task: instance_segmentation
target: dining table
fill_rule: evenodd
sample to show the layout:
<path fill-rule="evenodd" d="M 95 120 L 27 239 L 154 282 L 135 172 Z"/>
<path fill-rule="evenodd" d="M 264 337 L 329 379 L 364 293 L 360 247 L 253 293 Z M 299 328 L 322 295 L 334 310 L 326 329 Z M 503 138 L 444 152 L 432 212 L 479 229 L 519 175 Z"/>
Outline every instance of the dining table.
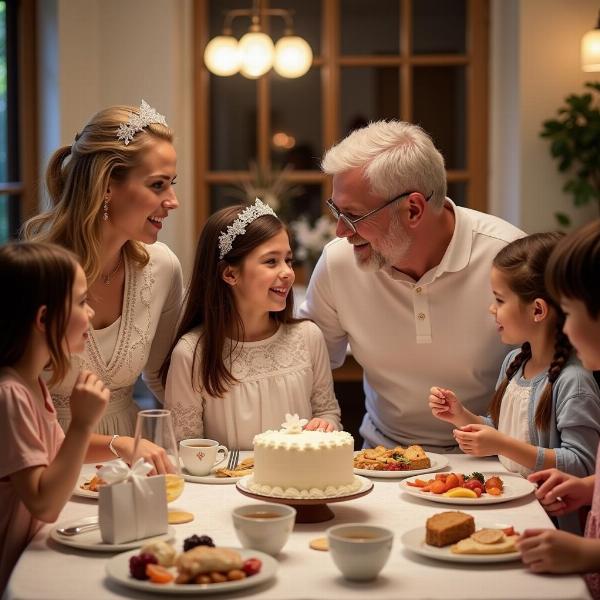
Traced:
<path fill-rule="evenodd" d="M 533 494 L 497 504 L 457 506 L 437 503 L 404 493 L 397 478 L 372 478 L 374 485 L 371 492 L 361 497 L 328 505 L 334 513 L 333 519 L 317 523 L 296 523 L 289 539 L 277 558 L 278 568 L 275 576 L 262 584 L 240 590 L 208 595 L 215 598 L 258 598 L 268 600 L 401 600 L 465 600 L 474 599 L 497 600 L 586 600 L 590 597 L 583 578 L 578 575 L 540 575 L 528 571 L 520 560 L 487 563 L 449 562 L 419 555 L 403 545 L 401 538 L 404 533 L 425 525 L 427 518 L 444 510 L 461 510 L 474 516 L 476 523 L 494 523 L 513 526 L 518 532 L 528 528 L 554 528 L 553 524 Z M 27 546 L 12 574 L 5 593 L 5 600 L 81 600 L 131 598 L 148 598 L 152 595 L 129 588 L 107 576 L 106 565 L 115 554 L 88 551 L 64 546 L 48 537 L 53 525 L 45 525 Z M 371 582 L 353 582 L 342 578 L 329 553 L 310 548 L 311 540 L 324 537 L 327 528 L 347 522 L 383 526 L 394 531 L 394 541 L 390 557 L 379 576 Z M 218 546 L 240 547 L 232 522 L 232 512 L 236 507 L 259 502 L 240 493 L 235 484 L 211 484 L 186 482 L 181 496 L 170 506 L 193 513 L 193 521 L 175 526 L 175 546 L 180 551 L 184 539 L 194 534 L 210 536 Z M 461 472 L 506 473 L 497 458 L 480 458 L 459 454 L 450 454 L 444 471 Z M 95 516 L 99 510 L 97 500 L 73 496 L 63 509 L 58 522 L 70 522 Z M 94 465 L 85 465 L 82 474 L 92 474 Z M 159 594 L 156 599 L 182 596 Z M 426 479 L 436 474 L 421 476 Z"/>

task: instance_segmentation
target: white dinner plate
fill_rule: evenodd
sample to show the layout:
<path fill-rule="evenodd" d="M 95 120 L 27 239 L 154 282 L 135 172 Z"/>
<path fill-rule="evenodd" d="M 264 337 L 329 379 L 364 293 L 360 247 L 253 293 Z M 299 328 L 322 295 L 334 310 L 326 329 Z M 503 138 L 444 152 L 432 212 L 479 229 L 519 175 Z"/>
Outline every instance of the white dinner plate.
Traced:
<path fill-rule="evenodd" d="M 330 499 L 349 497 L 368 491 L 374 486 L 373 482 L 361 476 L 354 476 L 359 480 L 361 484 L 359 488 L 347 493 L 332 495 L 297 497 L 299 496 L 292 497 L 279 494 L 267 494 L 259 493 L 250 488 L 249 483 L 252 475 L 249 475 L 242 478 L 236 485 L 240 489 L 251 494 L 252 494 L 266 498 L 280 498 L 293 501 L 298 500 L 318 500 L 325 504 Z"/>
<path fill-rule="evenodd" d="M 94 474 L 89 474 L 87 475 L 81 475 L 78 479 L 76 485 L 73 490 L 72 495 L 83 497 L 87 498 L 98 499 L 100 492 L 88 490 L 81 487 L 84 483 L 89 482 L 93 478 Z"/>
<path fill-rule="evenodd" d="M 389 478 L 396 479 L 409 477 L 433 472 L 441 469 L 447 466 L 449 462 L 448 458 L 444 455 L 427 452 L 427 456 L 430 458 L 431 466 L 425 469 L 398 471 L 387 471 L 373 470 L 354 468 L 354 473 L 363 476 L 377 478 Z M 356 451 L 355 455 L 359 453 Z"/>
<path fill-rule="evenodd" d="M 95 516 L 60 523 L 53 527 L 49 534 L 51 539 L 60 544 L 89 551 L 104 552 L 120 552 L 140 547 L 148 543 L 159 541 L 167 541 L 175 538 L 175 529 L 171 526 L 169 526 L 167 533 L 161 535 L 119 544 L 108 544 L 103 542 L 101 536 L 100 529 L 98 528 L 72 536 L 65 536 L 58 533 L 56 529 L 96 522 L 99 519 Z"/>
<path fill-rule="evenodd" d="M 502 495 L 496 496 L 485 494 L 478 498 L 453 498 L 447 497 L 442 494 L 434 494 L 431 492 L 422 492 L 419 488 L 410 486 L 409 487 L 408 482 L 418 478 L 414 477 L 405 479 L 399 484 L 402 491 L 412 496 L 433 502 L 448 504 L 476 505 L 493 504 L 506 502 L 526 496 L 532 493 L 535 489 L 535 485 L 519 475 L 510 473 L 500 473 L 484 472 L 483 475 L 486 480 L 490 477 L 495 475 L 500 477 L 504 483 L 504 487 Z"/>
<path fill-rule="evenodd" d="M 111 558 L 106 565 L 106 572 L 109 578 L 125 586 L 153 593 L 176 595 L 199 595 L 230 592 L 255 586 L 270 580 L 275 576 L 279 563 L 271 556 L 257 550 L 232 548 L 240 553 L 243 559 L 256 558 L 262 561 L 262 567 L 259 573 L 241 580 L 229 581 L 221 583 L 203 584 L 177 584 L 173 582 L 165 584 L 156 584 L 149 581 L 137 580 L 130 576 L 129 569 L 129 559 L 138 552 L 132 551 L 120 554 Z"/>
<path fill-rule="evenodd" d="M 451 545 L 440 548 L 426 544 L 426 528 L 422 526 L 410 530 L 402 534 L 400 539 L 405 548 L 417 554 L 438 560 L 453 562 L 474 563 L 488 563 L 507 562 L 520 560 L 520 552 L 503 553 L 484 555 L 455 554 L 450 551 Z M 507 526 L 505 525 L 485 523 L 479 523 L 476 519 L 476 525 L 478 530 L 484 528 L 502 528 Z"/>

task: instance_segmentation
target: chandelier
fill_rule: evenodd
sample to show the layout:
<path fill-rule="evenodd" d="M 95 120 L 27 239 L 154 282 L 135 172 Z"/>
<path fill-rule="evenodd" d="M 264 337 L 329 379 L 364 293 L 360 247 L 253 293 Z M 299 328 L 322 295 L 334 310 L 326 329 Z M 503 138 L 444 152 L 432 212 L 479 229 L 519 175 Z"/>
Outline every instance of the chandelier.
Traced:
<path fill-rule="evenodd" d="M 225 12 L 222 35 L 214 37 L 207 45 L 204 52 L 204 61 L 209 71 L 218 76 L 230 76 L 239 73 L 248 78 L 255 79 L 266 73 L 272 68 L 282 77 L 291 78 L 301 77 L 308 71 L 312 63 L 313 55 L 310 45 L 302 38 L 294 34 L 292 14 L 291 10 L 270 8 L 259 10 L 257 0 L 254 0 L 252 9 L 236 9 Z M 263 15 L 281 17 L 285 23 L 284 35 L 274 44 L 271 38 L 261 30 L 261 19 Z M 250 17 L 251 23 L 248 32 L 238 41 L 232 34 L 232 21 L 239 16 Z"/>

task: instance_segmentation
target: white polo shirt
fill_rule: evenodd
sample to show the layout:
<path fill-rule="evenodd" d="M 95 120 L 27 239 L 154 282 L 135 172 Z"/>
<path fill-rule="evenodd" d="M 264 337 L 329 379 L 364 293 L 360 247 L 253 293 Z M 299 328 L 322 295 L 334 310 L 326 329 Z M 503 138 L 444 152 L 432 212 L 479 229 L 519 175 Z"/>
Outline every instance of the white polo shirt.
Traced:
<path fill-rule="evenodd" d="M 356 360 L 363 367 L 366 413 L 360 432 L 368 446 L 419 443 L 435 452 L 456 447 L 451 425 L 433 417 L 428 405 L 429 388 L 434 385 L 452 389 L 467 408 L 477 414 L 486 414 L 507 347 L 500 342 L 493 318 L 488 311 L 493 299 L 490 286 L 490 271 L 493 257 L 508 243 L 524 235 L 519 229 L 494 216 L 457 206 L 447 200 L 455 215 L 455 229 L 449 245 L 439 265 L 427 271 L 418 282 L 391 267 L 372 272 L 362 271 L 356 264 L 351 246 L 346 239 L 335 239 L 326 246 L 312 276 L 300 314 L 315 321 L 324 333 L 333 369 L 344 363 L 348 342 Z"/>

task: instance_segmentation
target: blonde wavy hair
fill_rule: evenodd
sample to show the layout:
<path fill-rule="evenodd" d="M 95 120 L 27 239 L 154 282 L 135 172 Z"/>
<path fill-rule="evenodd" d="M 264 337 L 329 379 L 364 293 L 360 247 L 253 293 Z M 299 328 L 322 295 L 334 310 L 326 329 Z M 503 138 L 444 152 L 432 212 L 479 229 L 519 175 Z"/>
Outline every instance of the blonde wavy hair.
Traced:
<path fill-rule="evenodd" d="M 97 113 L 76 136 L 74 144 L 60 147 L 50 159 L 46 173 L 46 185 L 52 204 L 49 210 L 28 220 L 23 226 L 22 237 L 28 240 L 56 243 L 71 250 L 79 257 L 88 281 L 92 283 L 100 276 L 101 232 L 103 213 L 103 201 L 111 179 L 118 181 L 124 181 L 131 170 L 140 164 L 144 154 L 156 139 L 173 142 L 173 135 L 170 129 L 158 123 L 154 123 L 137 132 L 128 145 L 117 139 L 118 124 L 129 121 L 131 113 L 139 114 L 139 108 L 127 106 L 113 106 Z M 124 250 L 127 256 L 140 267 L 145 266 L 150 258 L 141 242 L 130 240 L 125 245 Z"/>

